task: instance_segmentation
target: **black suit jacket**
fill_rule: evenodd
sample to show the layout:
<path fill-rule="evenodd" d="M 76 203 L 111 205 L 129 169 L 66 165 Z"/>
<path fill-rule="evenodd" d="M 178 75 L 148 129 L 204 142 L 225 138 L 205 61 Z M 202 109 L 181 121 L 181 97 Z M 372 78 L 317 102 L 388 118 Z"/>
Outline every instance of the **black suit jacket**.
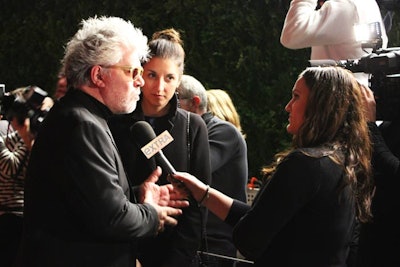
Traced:
<path fill-rule="evenodd" d="M 155 209 L 149 205 L 133 204 L 134 200 L 119 154 L 106 121 L 111 113 L 103 104 L 79 90 L 71 90 L 52 109 L 42 125 L 38 136 L 33 147 L 29 164 L 25 193 L 25 220 L 22 255 L 19 265 L 28 266 L 97 266 L 135 266 L 136 251 L 135 242 L 138 238 L 155 235 L 158 227 L 158 217 Z"/>

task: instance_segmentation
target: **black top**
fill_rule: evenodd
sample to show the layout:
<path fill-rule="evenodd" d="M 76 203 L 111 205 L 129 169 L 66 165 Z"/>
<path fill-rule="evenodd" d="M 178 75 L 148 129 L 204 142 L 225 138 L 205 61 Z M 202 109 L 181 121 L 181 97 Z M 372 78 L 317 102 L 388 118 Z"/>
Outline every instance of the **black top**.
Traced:
<path fill-rule="evenodd" d="M 79 90 L 71 90 L 53 107 L 42 125 L 32 150 L 28 170 L 25 192 L 25 231 L 23 240 L 24 248 L 23 266 L 74 266 L 78 267 L 97 266 L 134 266 L 136 256 L 135 243 L 137 238 L 156 235 L 158 225 L 157 211 L 150 205 L 133 204 L 134 200 L 122 163 L 106 120 L 112 114 L 105 106 L 90 96 Z"/>
<path fill-rule="evenodd" d="M 148 160 L 143 154 L 129 130 L 130 126 L 140 120 L 146 120 L 153 126 L 156 136 L 168 129 L 174 140 L 161 150 L 177 171 L 183 171 L 191 173 L 208 185 L 211 181 L 211 176 L 208 138 L 206 125 L 199 115 L 190 112 L 189 133 L 187 132 L 188 122 L 188 112 L 177 107 L 177 100 L 174 96 L 170 101 L 171 107 L 168 114 L 162 117 L 145 118 L 141 108 L 141 102 L 139 102 L 135 111 L 129 115 L 114 117 L 110 122 L 110 126 L 116 141 L 129 177 L 133 185 L 141 184 L 156 166 L 154 158 Z M 165 231 L 154 239 L 147 239 L 140 243 L 140 260 L 144 267 L 149 266 L 160 266 L 164 264 L 179 267 L 188 267 L 200 246 L 202 233 L 201 228 L 205 226 L 205 218 L 195 201 L 191 198 L 190 207 L 183 209 L 183 214 L 178 217 L 178 225 L 174 227 L 166 227 Z M 162 184 L 168 183 L 165 170 L 157 183 Z"/>
<path fill-rule="evenodd" d="M 234 224 L 235 219 L 240 218 L 235 227 L 233 235 L 234 241 L 240 252 L 249 259 L 255 261 L 255 266 L 281 267 L 300 266 L 315 267 L 336 266 L 334 267 L 345 266 L 355 222 L 355 213 L 354 202 L 351 197 L 351 192 L 347 186 L 339 196 L 338 190 L 342 180 L 343 170 L 327 156 L 309 156 L 296 149 L 284 159 L 267 185 L 263 187 L 256 197 L 251 207 L 241 218 L 239 213 L 246 210 L 244 203 L 235 202 L 226 221 Z"/>
<path fill-rule="evenodd" d="M 246 202 L 246 189 L 248 178 L 247 151 L 247 146 L 243 136 L 237 128 L 232 124 L 226 121 L 221 120 L 210 113 L 204 113 L 202 116 L 207 125 L 210 148 L 212 175 L 212 180 L 211 187 L 216 189 L 233 198 L 241 201 Z M 232 236 L 232 226 L 221 221 L 218 217 L 209 212 L 207 223 L 207 238 L 208 252 L 214 253 L 226 256 L 236 257 L 236 248 L 233 243 Z"/>
<path fill-rule="evenodd" d="M 374 169 L 374 174 L 376 189 L 373 200 L 373 205 L 374 223 L 389 223 L 397 228 L 400 222 L 400 218 L 393 215 L 400 210 L 400 202 L 398 196 L 398 189 L 400 186 L 400 162 L 399 158 L 400 152 L 400 124 L 386 122 L 378 128 L 375 123 L 370 123 L 369 128 L 371 132 L 374 146 L 373 147 L 373 155 L 372 162 Z"/>
<path fill-rule="evenodd" d="M 400 233 L 399 229 L 400 221 L 398 214 L 400 210 L 400 201 L 398 191 L 400 187 L 400 162 L 399 158 L 400 154 L 400 120 L 398 119 L 392 122 L 383 122 L 379 127 L 374 123 L 369 123 L 369 128 L 372 136 L 373 144 L 373 152 L 372 163 L 374 171 L 375 189 L 374 195 L 372 201 L 372 211 L 373 217 L 372 221 L 366 224 L 362 225 L 360 237 L 359 260 L 359 267 L 400 266 L 400 257 L 397 255 L 400 250 Z"/>

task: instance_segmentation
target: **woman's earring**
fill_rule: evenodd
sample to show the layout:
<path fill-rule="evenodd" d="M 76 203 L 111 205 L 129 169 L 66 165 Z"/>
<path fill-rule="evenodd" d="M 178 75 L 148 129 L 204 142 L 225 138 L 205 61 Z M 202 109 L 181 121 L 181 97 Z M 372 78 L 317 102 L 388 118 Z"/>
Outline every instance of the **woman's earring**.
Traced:
<path fill-rule="evenodd" d="M 182 108 L 181 107 L 179 99 L 179 93 L 176 89 L 175 91 L 175 95 L 177 100 L 177 104 L 178 108 Z"/>

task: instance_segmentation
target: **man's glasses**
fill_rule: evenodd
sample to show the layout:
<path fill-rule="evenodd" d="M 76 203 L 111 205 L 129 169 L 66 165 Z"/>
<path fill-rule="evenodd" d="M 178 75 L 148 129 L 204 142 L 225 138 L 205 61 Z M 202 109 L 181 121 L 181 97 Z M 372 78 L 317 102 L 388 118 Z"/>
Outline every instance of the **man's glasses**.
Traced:
<path fill-rule="evenodd" d="M 139 66 L 139 67 L 126 66 L 112 65 L 113 66 L 104 67 L 107 68 L 120 69 L 127 72 L 132 76 L 133 80 L 135 80 L 141 76 L 142 76 L 144 71 L 143 67 Z"/>

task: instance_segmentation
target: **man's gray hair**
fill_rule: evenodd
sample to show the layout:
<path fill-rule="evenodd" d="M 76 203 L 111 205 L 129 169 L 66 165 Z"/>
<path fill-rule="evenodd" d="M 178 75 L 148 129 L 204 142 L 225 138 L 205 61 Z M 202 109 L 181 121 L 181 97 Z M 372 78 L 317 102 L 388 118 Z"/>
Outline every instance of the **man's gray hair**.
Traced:
<path fill-rule="evenodd" d="M 206 90 L 202 83 L 192 76 L 188 75 L 183 75 L 181 79 L 180 85 L 178 86 L 178 90 L 180 98 L 187 98 L 192 99 L 195 95 L 199 96 L 201 102 L 199 106 L 199 109 L 206 111 L 207 107 L 207 99 Z"/>
<path fill-rule="evenodd" d="M 69 87 L 79 87 L 85 84 L 90 84 L 90 69 L 95 65 L 101 65 L 108 66 L 113 65 L 120 61 L 123 57 L 123 53 L 127 51 L 134 51 L 137 55 L 140 61 L 144 61 L 148 60 L 149 50 L 147 43 L 147 37 L 143 35 L 142 30 L 134 27 L 132 23 L 121 18 L 101 16 L 87 19 L 88 20 L 82 20 L 80 29 L 67 44 L 63 60 L 63 64 L 67 81 Z"/>

